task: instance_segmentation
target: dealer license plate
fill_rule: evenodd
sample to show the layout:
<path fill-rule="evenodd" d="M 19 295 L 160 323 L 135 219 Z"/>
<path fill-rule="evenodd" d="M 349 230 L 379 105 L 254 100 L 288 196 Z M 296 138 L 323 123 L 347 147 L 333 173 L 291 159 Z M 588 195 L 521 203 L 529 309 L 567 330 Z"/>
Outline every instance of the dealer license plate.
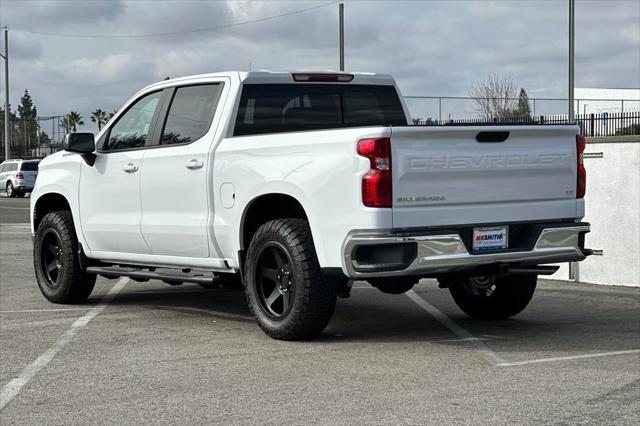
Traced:
<path fill-rule="evenodd" d="M 473 229 L 473 244 L 472 246 L 474 251 L 494 250 L 508 248 L 508 227 L 503 226 L 501 227 L 477 227 Z"/>

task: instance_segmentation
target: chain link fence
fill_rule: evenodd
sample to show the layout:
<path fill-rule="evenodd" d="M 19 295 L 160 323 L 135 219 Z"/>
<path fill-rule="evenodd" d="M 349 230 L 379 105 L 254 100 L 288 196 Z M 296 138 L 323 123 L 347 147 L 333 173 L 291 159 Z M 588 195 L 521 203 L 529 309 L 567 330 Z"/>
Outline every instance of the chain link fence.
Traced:
<path fill-rule="evenodd" d="M 516 118 L 499 120 L 489 120 L 479 117 L 474 97 L 459 97 L 404 96 L 413 117 L 413 124 L 429 126 L 448 125 L 513 124 L 559 124 L 568 123 L 568 115 L 566 114 L 567 100 L 559 98 L 530 98 L 531 115 L 528 119 Z M 576 120 L 585 136 L 595 136 L 640 135 L 640 101 L 589 99 L 578 99 L 576 112 L 580 112 L 580 106 L 586 112 L 586 108 L 596 107 L 596 113 L 583 113 L 576 116 Z M 35 122 L 27 123 L 14 116 L 10 119 L 11 145 L 10 158 L 39 159 L 62 149 L 62 143 L 68 130 L 64 125 L 63 116 L 38 116 Z M 4 115 L 0 119 L 0 161 L 4 161 L 5 154 Z M 605 110 L 604 104 L 608 106 L 609 111 Z M 612 102 L 617 106 L 611 109 Z"/>
<path fill-rule="evenodd" d="M 62 149 L 62 143 L 67 132 L 60 121 L 64 116 L 49 116 L 47 117 L 37 117 L 35 124 L 33 120 L 30 122 L 14 117 L 10 117 L 10 159 L 40 159 Z M 5 157 L 5 147 L 4 116 L 0 117 L 0 160 L 4 161 Z"/>

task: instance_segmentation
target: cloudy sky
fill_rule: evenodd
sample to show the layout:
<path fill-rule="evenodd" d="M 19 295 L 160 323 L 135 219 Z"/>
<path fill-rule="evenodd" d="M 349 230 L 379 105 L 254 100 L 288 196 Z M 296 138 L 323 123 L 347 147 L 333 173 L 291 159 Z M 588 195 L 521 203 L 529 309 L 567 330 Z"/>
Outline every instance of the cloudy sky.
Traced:
<path fill-rule="evenodd" d="M 229 70 L 263 69 L 338 68 L 338 5 L 327 1 L 243 1 L 95 0 L 61 1 L 0 0 L 0 25 L 10 27 L 11 103 L 14 107 L 25 88 L 29 89 L 41 115 L 63 114 L 76 109 L 86 118 L 95 109 L 114 110 L 141 87 L 169 76 Z M 567 97 L 567 0 L 437 1 L 384 1 L 346 0 L 346 70 L 393 73 L 405 95 L 466 96 L 474 84 L 492 74 L 509 75 L 533 97 Z M 576 16 L 576 87 L 640 87 L 640 0 L 578 0 Z M 411 103 L 415 117 L 429 115 L 435 105 L 431 100 Z M 444 108 L 463 115 L 467 107 L 450 100 Z M 542 107 L 550 112 L 562 112 L 567 103 L 551 102 Z"/>

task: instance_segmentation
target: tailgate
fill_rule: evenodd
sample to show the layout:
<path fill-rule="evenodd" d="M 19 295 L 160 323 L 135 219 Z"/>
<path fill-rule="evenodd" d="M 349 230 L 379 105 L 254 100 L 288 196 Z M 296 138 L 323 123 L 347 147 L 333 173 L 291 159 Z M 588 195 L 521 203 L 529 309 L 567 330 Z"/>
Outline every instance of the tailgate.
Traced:
<path fill-rule="evenodd" d="M 509 222 L 572 218 L 576 217 L 576 136 L 579 129 L 575 126 L 513 126 L 395 127 L 391 135 L 393 190 L 393 227 L 398 228 Z M 490 140 L 479 142 L 477 138 Z"/>
<path fill-rule="evenodd" d="M 23 180 L 27 183 L 34 184 L 36 179 L 37 173 L 36 171 L 21 171 L 21 172 L 23 175 Z"/>

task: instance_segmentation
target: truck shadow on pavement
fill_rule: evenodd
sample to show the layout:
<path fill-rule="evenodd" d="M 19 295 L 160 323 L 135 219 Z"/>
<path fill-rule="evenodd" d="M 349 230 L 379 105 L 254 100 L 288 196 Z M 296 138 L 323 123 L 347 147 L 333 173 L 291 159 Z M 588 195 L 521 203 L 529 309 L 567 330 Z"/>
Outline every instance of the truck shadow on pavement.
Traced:
<path fill-rule="evenodd" d="M 445 304 L 435 290 L 419 292 L 428 300 L 432 294 L 446 315 L 475 338 L 497 352 L 522 353 L 613 351 L 639 348 L 640 322 L 634 302 L 621 303 L 617 298 L 602 298 L 596 307 L 590 298 L 576 300 L 570 292 L 562 293 L 544 290 L 523 313 L 514 318 L 498 321 L 477 321 L 469 319 L 450 302 Z M 332 319 L 325 331 L 313 342 L 323 344 L 337 344 L 349 342 L 362 342 L 429 343 L 446 346 L 461 347 L 468 345 L 469 340 L 457 336 L 403 295 L 395 296 L 384 295 L 375 290 L 355 292 L 350 299 L 339 299 Z M 258 328 L 248 309 L 243 290 L 205 289 L 194 285 L 172 288 L 128 288 L 109 305 L 121 307 L 129 306 L 138 309 L 166 311 L 179 316 L 189 316 L 196 325 L 206 318 L 214 318 L 218 321 L 236 322 L 242 329 L 252 333 Z"/>

